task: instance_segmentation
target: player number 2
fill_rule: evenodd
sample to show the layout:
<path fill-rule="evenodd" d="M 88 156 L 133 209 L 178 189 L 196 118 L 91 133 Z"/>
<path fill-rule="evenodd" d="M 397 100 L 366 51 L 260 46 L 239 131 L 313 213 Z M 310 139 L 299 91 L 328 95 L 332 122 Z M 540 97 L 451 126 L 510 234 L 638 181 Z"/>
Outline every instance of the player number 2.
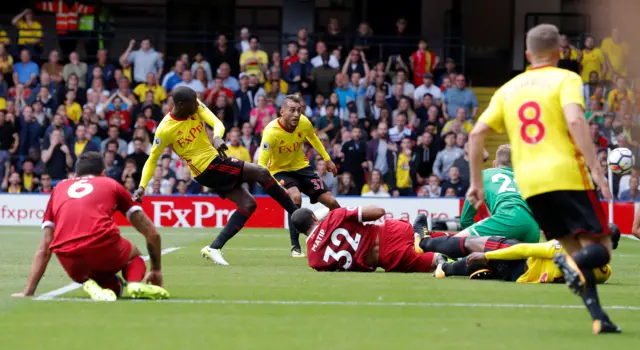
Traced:
<path fill-rule="evenodd" d="M 492 182 L 495 183 L 502 182 L 502 183 L 498 191 L 498 194 L 505 192 L 517 192 L 517 188 L 513 187 L 510 187 L 510 186 L 512 182 L 511 178 L 503 174 L 496 174 L 492 176 Z M 515 182 L 515 180 L 512 181 Z"/>
<path fill-rule="evenodd" d="M 339 247 L 343 241 L 338 237 L 343 236 L 345 241 L 350 245 L 354 252 L 357 251 L 361 238 L 360 234 L 356 233 L 354 238 L 351 237 L 348 231 L 342 228 L 337 228 L 331 235 L 331 241 L 333 245 Z M 343 250 L 336 252 L 330 247 L 327 247 L 323 259 L 325 262 L 329 262 L 329 259 L 332 258 L 337 261 L 340 261 L 341 258 L 345 258 L 345 262 L 342 267 L 347 271 L 352 264 L 353 260 L 352 254 L 349 251 Z"/>
<path fill-rule="evenodd" d="M 68 189 L 67 193 L 69 197 L 77 199 L 81 198 L 91 193 L 94 189 L 93 185 L 89 184 L 87 180 L 79 180 L 71 185 Z"/>
<path fill-rule="evenodd" d="M 521 123 L 520 131 L 521 137 L 525 143 L 533 145 L 539 143 L 545 137 L 545 128 L 540 119 L 541 117 L 541 106 L 535 101 L 528 101 L 520 106 L 518 113 L 518 117 L 522 124 Z"/>

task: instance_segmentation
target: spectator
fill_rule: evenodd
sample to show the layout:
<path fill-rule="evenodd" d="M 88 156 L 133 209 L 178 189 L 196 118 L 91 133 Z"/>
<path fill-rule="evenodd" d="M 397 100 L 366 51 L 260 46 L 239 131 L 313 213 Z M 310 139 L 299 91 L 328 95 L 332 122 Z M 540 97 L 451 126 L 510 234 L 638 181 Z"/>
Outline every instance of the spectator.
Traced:
<path fill-rule="evenodd" d="M 388 125 L 382 122 L 378 124 L 376 132 L 372 140 L 369 141 L 367 145 L 367 159 L 370 163 L 369 169 L 376 169 L 380 171 L 386 183 L 393 183 L 389 180 L 396 174 L 391 174 L 390 170 L 395 169 L 395 164 L 396 160 L 392 152 L 389 148 L 390 142 L 388 132 Z"/>
<path fill-rule="evenodd" d="M 386 198 L 390 197 L 388 190 L 388 186 L 382 182 L 382 177 L 380 171 L 375 169 L 370 173 L 368 185 L 366 183 L 362 189 L 362 197 L 379 197 Z"/>
<path fill-rule="evenodd" d="M 408 117 L 406 112 L 401 112 L 394 117 L 394 126 L 388 131 L 390 142 L 400 143 L 404 138 L 413 138 L 414 135 L 411 129 L 407 127 Z"/>
<path fill-rule="evenodd" d="M 100 68 L 102 73 L 102 77 L 107 87 L 112 87 L 115 83 L 115 69 L 114 65 L 109 62 L 108 53 L 108 49 L 100 49 L 97 53 L 97 62 L 89 67 L 89 74 L 88 79 L 90 84 L 93 77 L 93 68 Z"/>
<path fill-rule="evenodd" d="M 186 68 L 184 61 L 180 60 L 177 60 L 172 70 L 165 75 L 163 79 L 161 84 L 162 88 L 164 88 L 167 93 L 170 93 L 175 86 L 182 81 L 181 77 Z"/>
<path fill-rule="evenodd" d="M 104 84 L 104 80 L 100 77 L 97 77 L 93 79 L 91 86 L 87 91 L 87 95 L 90 95 L 94 93 L 98 96 L 100 101 L 105 101 L 109 98 L 110 94 Z M 100 74 L 101 70 L 98 68 L 96 68 L 96 73 Z"/>
<path fill-rule="evenodd" d="M 360 23 L 357 30 L 353 45 L 357 49 L 366 53 L 371 53 L 371 46 L 373 43 L 373 31 L 368 23 Z"/>
<path fill-rule="evenodd" d="M 278 70 L 273 70 L 268 73 L 268 78 L 264 85 L 264 89 L 267 94 L 271 93 L 273 83 L 276 82 L 280 85 L 280 89 L 283 93 L 287 94 L 289 91 L 289 85 L 285 80 L 281 78 L 280 71 Z M 287 79 L 286 75 L 284 79 Z"/>
<path fill-rule="evenodd" d="M 79 79 L 75 73 L 71 73 L 68 78 L 66 85 L 58 90 L 57 102 L 58 101 L 62 102 L 66 100 L 68 90 L 75 92 L 75 97 L 77 101 L 80 105 L 84 105 L 87 101 L 87 94 L 85 89 L 79 86 Z"/>
<path fill-rule="evenodd" d="M 422 135 L 418 136 L 416 146 L 414 150 L 416 167 L 416 174 L 417 182 L 422 185 L 424 181 L 432 172 L 433 165 L 437 154 L 437 148 L 432 134 L 426 131 Z"/>
<path fill-rule="evenodd" d="M 596 81 L 600 80 L 604 78 L 604 73 L 606 70 L 606 63 L 604 54 L 600 48 L 596 48 L 593 36 L 587 35 L 584 41 L 585 48 L 582 51 L 580 57 L 580 63 L 581 75 L 585 84 L 593 82 L 592 74 L 595 73 Z"/>
<path fill-rule="evenodd" d="M 181 178 L 181 180 L 185 182 L 184 183 L 186 189 L 186 193 L 189 194 L 199 194 L 201 191 L 201 185 L 194 181 L 193 180 L 190 172 L 188 167 L 183 167 L 180 172 Z"/>
<path fill-rule="evenodd" d="M 121 180 L 125 185 L 126 188 L 128 179 L 133 180 L 135 186 L 139 186 L 139 182 L 141 175 L 139 170 L 137 167 L 136 160 L 132 158 L 127 158 L 124 162 L 124 168 L 121 176 Z"/>
<path fill-rule="evenodd" d="M 182 81 L 174 86 L 174 88 L 176 87 L 183 86 L 188 87 L 192 89 L 197 93 L 200 94 L 204 94 L 205 90 L 205 87 L 200 80 L 193 79 L 193 75 L 191 71 L 190 70 L 186 70 L 182 72 L 182 76 L 181 77 Z"/>
<path fill-rule="evenodd" d="M 3 83 L 6 84 L 6 80 L 8 80 L 13 72 L 13 66 L 14 62 L 13 57 L 9 54 L 7 49 L 4 44 L 0 44 L 0 75 L 2 75 Z M 6 93 L 1 96 L 6 98 Z"/>
<path fill-rule="evenodd" d="M 26 191 L 21 184 L 20 173 L 13 171 L 9 176 L 9 177 L 4 179 L 1 186 L 2 192 L 13 194 L 19 194 Z"/>
<path fill-rule="evenodd" d="M 395 175 L 396 181 L 394 191 L 394 196 L 410 196 L 414 195 L 412 178 L 415 171 L 415 158 L 412 151 L 411 144 L 412 142 L 410 138 L 404 137 L 400 143 L 400 149 L 397 153 L 397 163 L 395 169 L 396 173 Z"/>
<path fill-rule="evenodd" d="M 442 108 L 446 119 L 451 119 L 451 116 L 455 116 L 459 107 L 464 107 L 466 110 L 466 116 L 474 120 L 476 119 L 478 108 L 478 102 L 474 93 L 472 90 L 466 87 L 464 75 L 460 74 L 456 76 L 455 87 L 448 89 L 445 95 Z"/>
<path fill-rule="evenodd" d="M 466 134 L 469 134 L 473 128 L 473 124 L 468 121 L 466 113 L 466 109 L 463 107 L 459 107 L 455 114 L 455 119 L 450 120 L 446 123 L 442 129 L 442 134 L 445 134 L 453 130 L 453 124 L 457 122 L 460 126 L 462 131 Z"/>
<path fill-rule="evenodd" d="M 438 153 L 435 160 L 433 168 L 433 173 L 440 178 L 447 180 L 448 178 L 448 174 L 449 168 L 454 164 L 455 160 L 463 156 L 464 154 L 463 150 L 455 146 L 455 133 L 450 132 L 443 135 L 445 143 L 445 148 Z"/>
<path fill-rule="evenodd" d="M 355 92 L 349 88 L 348 83 L 349 82 L 346 74 L 343 73 L 336 75 L 335 79 L 336 85 L 336 89 L 333 91 L 338 95 L 339 107 L 341 109 L 347 109 L 347 102 L 355 101 Z"/>
<path fill-rule="evenodd" d="M 21 155 L 27 155 L 29 149 L 34 147 L 36 148 L 40 148 L 39 139 L 42 133 L 42 127 L 35 118 L 32 106 L 25 106 L 22 112 L 22 116 L 20 119 L 20 135 L 19 139 L 20 143 L 19 152 L 17 152 Z"/>
<path fill-rule="evenodd" d="M 287 49 L 288 55 L 284 60 L 282 67 L 283 72 L 286 74 L 288 73 L 288 69 L 291 64 L 298 61 L 299 57 L 298 56 L 298 45 L 296 41 L 290 41 L 287 46 Z"/>
<path fill-rule="evenodd" d="M 137 188 L 135 180 L 132 176 L 128 176 L 124 177 L 124 184 L 123 184 L 125 188 L 129 193 L 133 194 Z"/>
<path fill-rule="evenodd" d="M 421 84 L 423 80 L 425 73 L 429 73 L 432 74 L 435 68 L 439 62 L 439 57 L 435 55 L 435 53 L 427 49 L 428 45 L 426 40 L 420 40 L 418 44 L 418 50 L 411 54 L 410 59 L 411 69 L 414 73 L 414 85 L 417 86 Z M 415 98 L 419 100 L 421 98 Z"/>
<path fill-rule="evenodd" d="M 452 198 L 461 197 L 457 195 L 455 188 L 451 187 L 446 187 L 444 197 L 447 198 Z"/>
<path fill-rule="evenodd" d="M 611 36 L 604 38 L 601 44 L 601 49 L 605 56 L 606 60 L 606 73 L 603 80 L 616 81 L 618 76 L 623 77 L 627 77 L 627 64 L 629 49 L 627 42 L 623 40 L 618 29 L 613 27 Z"/>
<path fill-rule="evenodd" d="M 240 89 L 234 93 L 234 106 L 239 123 L 249 122 L 251 112 L 255 104 L 253 92 L 248 88 L 249 76 L 245 73 L 241 73 L 239 77 L 240 85 Z"/>
<path fill-rule="evenodd" d="M 226 64 L 228 69 L 227 76 L 231 75 L 235 76 L 240 73 L 238 64 L 239 60 L 239 54 L 237 49 L 228 45 L 228 40 L 225 34 L 219 34 L 216 46 L 215 46 L 211 62 L 212 66 L 221 69 L 223 64 Z M 237 90 L 227 84 L 226 77 L 224 75 L 225 82 L 225 86 L 235 91 Z M 222 74 L 222 72 L 218 72 L 218 74 Z M 247 49 L 248 47 L 248 41 L 247 43 Z"/>
<path fill-rule="evenodd" d="M 309 51 L 309 57 L 311 57 L 316 53 L 312 50 L 314 49 L 314 44 L 313 40 L 309 37 L 309 32 L 307 28 L 300 28 L 297 33 L 297 43 L 298 49 L 305 48 Z"/>
<path fill-rule="evenodd" d="M 116 114 L 120 119 L 120 127 L 122 131 L 126 131 L 130 130 L 132 119 L 131 113 L 127 110 L 120 95 L 116 93 L 111 96 L 110 99 L 112 108 L 106 113 L 108 123 L 111 125 L 111 120 Z"/>
<path fill-rule="evenodd" d="M 593 142 L 596 147 L 596 149 L 601 148 L 608 148 L 608 139 L 601 135 L 600 130 L 600 128 L 598 124 L 594 122 L 590 122 L 592 123 L 589 123 L 590 133 L 591 138 Z"/>
<path fill-rule="evenodd" d="M 89 135 L 85 126 L 81 124 L 77 126 L 75 133 L 76 137 L 73 152 L 76 159 L 80 154 L 88 152 L 100 152 L 99 146 L 94 143 L 90 141 Z"/>
<path fill-rule="evenodd" d="M 281 90 L 281 85 L 282 83 L 286 84 L 286 83 L 280 80 L 276 80 L 271 82 L 270 90 L 272 91 L 268 92 L 267 93 L 267 99 L 271 99 L 274 103 L 277 109 L 279 109 L 286 97 L 286 96 Z"/>
<path fill-rule="evenodd" d="M 82 109 L 80 105 L 76 101 L 76 94 L 73 90 L 69 90 L 66 95 L 66 98 L 64 102 L 64 105 L 66 109 L 66 114 L 68 118 L 72 122 L 77 125 L 80 121 L 80 118 L 82 113 Z"/>
<path fill-rule="evenodd" d="M 385 99 L 391 98 L 392 94 L 391 88 L 389 84 L 385 80 L 385 76 L 383 72 L 379 71 L 375 71 L 368 76 L 373 78 L 370 83 L 367 89 L 367 93 L 366 94 L 369 99 L 374 98 L 375 92 L 382 91 L 385 95 Z"/>
<path fill-rule="evenodd" d="M 626 87 L 626 80 L 622 77 L 618 77 L 616 80 L 616 88 L 610 91 L 608 97 L 607 102 L 608 110 L 614 112 L 619 112 L 623 100 L 628 100 L 629 102 L 633 102 L 635 97 L 632 91 Z"/>
<path fill-rule="evenodd" d="M 614 130 L 613 125 L 615 118 L 615 114 L 611 113 L 605 114 L 603 123 L 600 128 L 600 132 L 607 140 L 609 145 L 614 146 L 617 144 Z"/>
<path fill-rule="evenodd" d="M 357 191 L 360 192 L 365 182 L 365 172 L 368 168 L 368 165 L 366 157 L 367 144 L 362 140 L 362 130 L 358 127 L 354 127 L 351 133 L 351 139 L 342 145 L 341 153 L 344 155 L 341 170 L 351 173 Z"/>
<path fill-rule="evenodd" d="M 50 134 L 55 130 L 58 130 L 62 136 L 65 144 L 70 145 L 73 143 L 74 135 L 73 129 L 69 126 L 65 125 L 65 121 L 64 117 L 60 114 L 56 113 L 52 118 L 51 124 L 45 132 L 44 139 L 46 140 L 50 138 Z M 65 110 L 64 106 L 60 106 L 59 108 L 62 112 Z"/>
<path fill-rule="evenodd" d="M 62 74 L 64 80 L 67 81 L 72 73 L 76 75 L 79 81 L 78 86 L 84 89 L 86 88 L 87 80 L 88 67 L 86 63 L 80 61 L 78 53 L 74 51 L 69 56 L 69 63 L 64 66 Z"/>
<path fill-rule="evenodd" d="M 20 62 L 14 63 L 14 68 L 13 79 L 14 85 L 22 84 L 26 86 L 26 87 L 30 87 L 34 85 L 39 74 L 39 68 L 37 64 L 31 61 L 31 56 L 28 50 L 24 49 L 20 53 Z"/>
<path fill-rule="evenodd" d="M 325 55 L 322 59 L 322 64 L 316 67 L 311 70 L 311 79 L 313 82 L 313 87 L 317 94 L 322 94 L 326 99 L 333 92 L 336 87 L 336 83 L 338 79 L 338 70 L 329 64 L 329 56 Z"/>
<path fill-rule="evenodd" d="M 116 161 L 116 153 L 114 152 L 108 151 L 104 153 L 104 157 L 106 166 L 106 176 L 111 178 L 121 183 L 123 169 L 121 164 Z"/>
<path fill-rule="evenodd" d="M 338 20 L 335 18 L 330 18 L 323 37 L 324 40 L 331 49 L 337 48 L 341 50 L 345 44 L 345 39 L 344 34 L 341 29 Z"/>
<path fill-rule="evenodd" d="M 425 94 L 430 94 L 434 100 L 438 101 L 442 101 L 442 94 L 439 88 L 433 84 L 433 75 L 430 73 L 425 73 L 423 76 L 422 85 L 418 86 L 415 90 L 413 94 L 414 100 L 418 105 L 420 101 L 422 101 Z"/>
<path fill-rule="evenodd" d="M 589 79 L 583 86 L 583 95 L 585 99 L 585 108 L 589 109 L 592 97 L 595 93 L 597 88 L 603 89 L 599 84 L 599 77 L 595 71 L 589 74 Z M 601 103 L 602 107 L 605 103 Z M 599 93 L 602 94 L 602 92 Z"/>
<path fill-rule="evenodd" d="M 442 183 L 442 187 L 446 192 L 448 189 L 452 189 L 455 191 L 453 197 L 465 197 L 468 189 L 469 185 L 465 180 L 461 178 L 460 170 L 453 165 L 448 172 L 448 179 Z"/>
<path fill-rule="evenodd" d="M 437 80 L 436 85 L 440 87 L 444 85 L 445 78 L 446 78 L 451 75 L 457 75 L 456 66 L 455 61 L 451 58 L 447 58 L 445 61 L 445 68 L 444 72 L 442 72 Z"/>
<path fill-rule="evenodd" d="M 11 43 L 11 39 L 7 33 L 3 28 L 1 24 L 0 27 L 0 44 L 7 46 L 9 46 Z"/>
<path fill-rule="evenodd" d="M 415 112 L 411 106 L 411 101 L 407 96 L 403 96 L 399 99 L 398 108 L 392 112 L 392 116 L 394 117 L 400 114 L 405 114 L 408 118 L 407 122 L 407 126 L 410 128 L 417 126 L 416 121 L 418 120 Z"/>
<path fill-rule="evenodd" d="M 365 53 L 354 48 L 350 53 L 345 62 L 342 68 L 342 73 L 347 75 L 349 78 L 354 72 L 358 72 L 362 76 L 368 76 L 369 72 L 369 67 L 366 58 Z"/>
<path fill-rule="evenodd" d="M 326 114 L 321 116 L 317 117 L 314 125 L 314 128 L 320 133 L 326 134 L 330 140 L 334 140 L 337 136 L 341 126 L 341 121 L 338 115 L 335 114 L 336 106 L 332 104 L 328 104 L 325 109 Z"/>
<path fill-rule="evenodd" d="M 264 83 L 265 79 L 264 73 L 267 71 L 269 61 L 266 52 L 259 49 L 259 39 L 255 36 L 251 36 L 249 40 L 249 49 L 241 54 L 239 62 L 241 71 L 250 75 L 254 75 L 258 76 L 260 83 Z"/>
<path fill-rule="evenodd" d="M 316 56 L 312 58 L 310 62 L 314 68 L 320 67 L 326 64 L 331 68 L 336 69 L 340 69 L 340 64 L 339 60 L 336 56 L 328 54 L 326 44 L 322 41 L 318 41 L 316 44 Z M 325 55 L 326 57 L 326 63 L 325 60 Z"/>
<path fill-rule="evenodd" d="M 621 201 L 628 201 L 633 202 L 640 201 L 640 192 L 638 188 L 639 186 L 639 182 L 638 177 L 630 177 L 629 182 L 629 188 L 621 192 L 618 199 Z"/>
<path fill-rule="evenodd" d="M 60 55 L 58 51 L 54 49 L 50 51 L 48 58 L 48 62 L 44 63 L 42 67 L 42 71 L 47 72 L 53 82 L 58 84 L 63 82 L 63 71 L 64 67 L 60 62 Z"/>
<path fill-rule="evenodd" d="M 298 52 L 298 60 L 292 63 L 291 64 L 286 75 L 285 79 L 289 86 L 288 94 L 301 93 L 307 104 L 311 104 L 312 92 L 310 81 L 311 80 L 310 76 L 313 68 L 308 59 L 308 49 L 304 48 Z"/>
<path fill-rule="evenodd" d="M 394 85 L 391 88 L 395 90 L 396 86 L 398 86 L 402 87 L 403 94 L 407 96 L 414 96 L 415 92 L 415 86 L 409 82 L 407 80 L 407 73 L 405 70 L 401 69 L 396 72 L 396 77 Z"/>
<path fill-rule="evenodd" d="M 191 67 L 192 74 L 196 76 L 196 70 L 199 68 L 205 69 L 204 70 L 206 74 L 206 79 L 209 81 L 213 80 L 213 73 L 211 67 L 211 66 L 208 61 L 205 60 L 203 55 L 201 53 L 197 53 L 195 57 L 194 56 L 194 61 Z"/>
<path fill-rule="evenodd" d="M 367 135 L 361 133 L 366 132 L 365 126 L 364 128 L 364 123 L 359 119 L 358 114 L 356 111 L 351 111 L 353 112 L 349 112 L 349 119 L 347 123 L 345 123 L 345 129 L 350 132 L 357 128 L 360 129 L 361 134 L 362 134 L 360 139 L 363 141 L 367 141 Z"/>
<path fill-rule="evenodd" d="M 271 106 L 266 104 L 266 97 L 260 94 L 257 98 L 257 103 L 256 107 L 251 110 L 250 117 L 250 123 L 254 129 L 256 134 L 261 134 L 262 130 L 268 125 L 263 124 L 263 120 L 266 116 L 270 121 L 276 118 L 276 110 Z"/>
<path fill-rule="evenodd" d="M 252 159 L 247 148 L 240 142 L 240 133 L 237 128 L 233 128 L 227 135 L 228 139 L 227 145 L 228 149 L 226 152 L 227 156 L 233 157 L 250 163 Z"/>
<path fill-rule="evenodd" d="M 170 181 L 175 182 L 176 178 L 176 173 L 171 167 L 171 160 L 172 162 L 171 155 L 162 154 L 161 159 L 160 167 L 162 171 L 162 178 Z"/>
<path fill-rule="evenodd" d="M 51 176 L 46 172 L 41 174 L 40 179 L 40 186 L 35 189 L 34 192 L 37 192 L 45 194 L 49 194 L 53 191 L 52 180 Z"/>
<path fill-rule="evenodd" d="M 11 114 L 7 112 L 0 110 L 0 177 L 4 178 L 8 167 L 7 167 L 9 160 L 12 155 L 15 155 L 19 148 L 20 143 L 19 130 L 18 130 Z"/>
<path fill-rule="evenodd" d="M 241 54 L 250 50 L 250 44 L 251 34 L 248 28 L 247 27 L 243 27 L 240 31 L 240 39 L 236 44 L 236 48 Z"/>
<path fill-rule="evenodd" d="M 147 73 L 146 83 L 137 85 L 133 92 L 138 98 L 140 102 L 144 101 L 146 95 L 149 91 L 153 92 L 154 100 L 154 104 L 160 105 L 166 100 L 167 96 L 166 92 L 162 86 L 158 84 L 157 76 L 152 72 Z M 183 82 L 176 85 L 179 86 L 185 82 Z M 197 92 L 201 92 L 195 89 L 193 89 Z M 201 90 L 204 91 L 204 89 Z"/>
<path fill-rule="evenodd" d="M 41 38 L 42 40 L 42 25 L 34 19 L 34 15 L 32 9 L 25 9 L 12 19 L 12 23 L 18 30 L 18 40 L 17 42 L 19 49 L 28 49 L 32 56 L 39 58 L 42 51 Z"/>
<path fill-rule="evenodd" d="M 223 81 L 224 87 L 230 89 L 233 93 L 237 92 L 240 88 L 239 81 L 234 77 L 230 75 L 231 70 L 229 63 L 222 63 L 218 70 L 218 75 Z"/>
<path fill-rule="evenodd" d="M 571 46 L 566 36 L 567 35 L 560 35 L 559 39 L 560 43 L 560 59 L 558 63 L 558 67 L 566 69 L 574 72 L 579 74 L 579 69 L 580 51 L 576 49 L 572 44 Z"/>
<path fill-rule="evenodd" d="M 349 172 L 345 172 L 338 176 L 338 186 L 337 195 L 344 196 L 357 196 L 359 193 L 356 188 L 355 184 L 350 173 Z"/>
<path fill-rule="evenodd" d="M 47 173 L 49 173 L 54 180 L 61 180 L 67 178 L 67 174 L 73 167 L 73 159 L 72 154 L 67 144 L 66 144 L 62 134 L 57 128 L 51 131 L 49 138 L 45 138 L 43 142 L 42 153 L 42 159 L 45 165 Z"/>
<path fill-rule="evenodd" d="M 114 125 L 110 125 L 108 129 L 108 138 L 102 141 L 101 146 L 101 152 L 104 152 L 107 148 L 107 144 L 111 141 L 116 142 L 118 148 L 114 151 L 123 157 L 125 157 L 127 153 L 127 144 L 124 140 L 120 138 L 120 128 Z"/>
<path fill-rule="evenodd" d="M 136 42 L 135 40 L 131 40 L 127 49 L 120 57 L 120 62 L 122 66 L 133 65 L 133 80 L 137 83 L 143 83 L 147 80 L 147 75 L 150 71 L 156 75 L 154 76 L 162 76 L 164 61 L 163 63 L 162 55 L 151 47 L 151 42 L 149 38 L 141 40 L 140 49 L 133 51 L 132 50 Z"/>
<path fill-rule="evenodd" d="M 436 175 L 431 175 L 428 180 L 428 185 L 424 186 L 426 188 L 427 192 L 427 197 L 430 197 L 435 198 L 440 197 L 444 194 L 441 186 L 440 185 L 440 181 Z"/>
<path fill-rule="evenodd" d="M 259 140 L 254 136 L 253 132 L 253 128 L 249 122 L 242 123 L 242 126 L 240 140 L 242 144 L 249 152 L 249 154 L 253 156 L 257 150 L 259 145 Z"/>
<path fill-rule="evenodd" d="M 232 101 L 234 95 L 232 91 L 224 86 L 223 81 L 221 77 L 216 77 L 214 81 L 211 89 L 206 92 L 205 97 L 205 103 L 208 105 L 213 105 L 214 103 L 220 95 L 224 97 L 226 102 Z"/>

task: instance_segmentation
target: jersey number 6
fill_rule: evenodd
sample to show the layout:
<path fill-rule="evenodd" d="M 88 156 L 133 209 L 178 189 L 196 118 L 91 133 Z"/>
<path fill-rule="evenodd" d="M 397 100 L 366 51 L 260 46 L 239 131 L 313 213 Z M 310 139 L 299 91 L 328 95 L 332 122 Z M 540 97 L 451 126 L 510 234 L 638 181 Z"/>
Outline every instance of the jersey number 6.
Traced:
<path fill-rule="evenodd" d="M 521 122 L 520 133 L 523 140 L 526 144 L 534 145 L 542 141 L 545 135 L 545 128 L 540 119 L 541 117 L 541 109 L 539 104 L 535 101 L 528 101 L 521 105 L 518 111 L 518 117 Z"/>
<path fill-rule="evenodd" d="M 350 245 L 354 252 L 356 252 L 358 248 L 361 238 L 360 234 L 356 233 L 354 239 L 350 236 L 348 231 L 342 228 L 338 228 L 332 232 L 331 236 L 331 240 L 332 244 L 339 248 L 343 242 L 338 236 L 343 236 L 347 243 Z M 332 258 L 337 261 L 344 257 L 346 261 L 342 267 L 347 271 L 352 264 L 353 260 L 352 254 L 348 251 L 344 250 L 340 250 L 336 253 L 331 247 L 327 247 L 324 254 L 323 259 L 325 262 L 329 262 L 329 259 Z"/>
<path fill-rule="evenodd" d="M 72 198 L 77 199 L 81 198 L 91 193 L 94 189 L 93 185 L 89 184 L 88 180 L 84 179 L 78 181 L 74 183 L 68 188 L 67 192 L 68 196 Z"/>

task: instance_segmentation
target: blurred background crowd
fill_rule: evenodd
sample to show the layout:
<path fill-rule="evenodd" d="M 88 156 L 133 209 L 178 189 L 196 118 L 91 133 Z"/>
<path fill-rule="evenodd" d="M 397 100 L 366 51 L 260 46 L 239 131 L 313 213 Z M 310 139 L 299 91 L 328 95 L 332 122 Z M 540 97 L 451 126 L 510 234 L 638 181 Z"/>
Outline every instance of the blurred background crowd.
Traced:
<path fill-rule="evenodd" d="M 322 142 L 340 171 L 334 178 L 313 148 L 304 148 L 313 167 L 335 195 L 447 197 L 464 197 L 468 186 L 469 173 L 467 136 L 481 112 L 479 102 L 458 61 L 432 52 L 427 40 L 406 40 L 407 19 L 390 17 L 388 25 L 395 27 L 396 39 L 407 44 L 382 53 L 372 40 L 375 29 L 363 22 L 347 33 L 336 18 L 330 18 L 322 32 L 312 33 L 302 27 L 282 51 L 267 51 L 249 27 L 211 37 L 211 49 L 204 52 L 174 52 L 168 55 L 155 49 L 151 38 L 133 38 L 124 52 L 109 52 L 102 43 L 106 38 L 81 42 L 67 33 L 95 23 L 94 7 L 71 1 L 38 2 L 36 8 L 21 11 L 0 30 L 0 172 L 3 193 L 50 192 L 57 182 L 73 175 L 75 159 L 81 152 L 98 151 L 105 155 L 108 176 L 120 181 L 131 192 L 138 186 L 142 167 L 148 156 L 155 127 L 172 108 L 171 91 L 177 86 L 189 86 L 225 125 L 230 155 L 250 162 L 257 161 L 262 130 L 272 120 L 278 117 L 280 105 L 287 94 L 298 94 L 304 99 L 304 114 L 312 121 Z M 640 128 L 636 124 L 640 108 L 639 87 L 627 73 L 628 45 L 615 28 L 607 38 L 586 37 L 578 42 L 563 37 L 561 67 L 575 71 L 583 77 L 588 121 L 594 142 L 599 147 L 602 166 L 606 166 L 607 148 L 626 147 L 639 154 Z M 147 190 L 154 194 L 197 194 L 209 192 L 192 179 L 187 166 L 168 148 Z M 614 192 L 620 200 L 640 200 L 637 170 L 633 174 L 615 178 Z M 56 33 L 47 36 L 38 18 L 56 12 Z M 56 49 L 44 50 L 43 37 L 57 37 Z M 59 16 L 61 4 L 66 4 L 65 16 Z M 261 194 L 258 186 L 251 192 Z"/>

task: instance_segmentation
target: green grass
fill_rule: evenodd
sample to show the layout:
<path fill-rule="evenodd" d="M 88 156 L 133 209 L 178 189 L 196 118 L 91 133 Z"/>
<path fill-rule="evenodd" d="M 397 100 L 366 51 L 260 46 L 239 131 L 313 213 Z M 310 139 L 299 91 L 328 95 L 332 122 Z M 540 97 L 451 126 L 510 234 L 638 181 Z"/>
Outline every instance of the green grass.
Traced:
<path fill-rule="evenodd" d="M 225 247 L 225 258 L 233 265 L 226 268 L 213 266 L 199 257 L 199 250 L 213 238 L 214 232 L 203 229 L 163 229 L 163 247 L 182 247 L 163 258 L 165 281 L 175 303 L 164 303 L 123 301 L 109 304 L 72 301 L 38 301 L 11 298 L 9 294 L 22 290 L 34 250 L 40 238 L 38 228 L 0 227 L 0 350 L 71 349 L 216 349 L 281 349 L 294 347 L 304 349 L 436 349 L 446 347 L 452 349 L 635 349 L 640 342 L 640 310 L 610 310 L 610 315 L 624 330 L 623 335 L 591 336 L 589 317 L 584 309 L 541 308 L 536 305 L 581 305 L 581 300 L 569 293 L 564 285 L 528 285 L 459 279 L 435 280 L 428 274 L 397 274 L 317 273 L 308 268 L 305 261 L 288 258 L 288 236 L 284 230 L 244 230 Z M 599 290 L 604 305 L 640 306 L 640 242 L 623 239 L 614 258 L 612 279 Z M 70 282 L 54 258 L 38 290 L 40 294 L 62 287 Z M 530 304 L 529 308 L 474 306 L 453 306 L 454 303 L 471 304 Z M 143 248 L 143 238 L 126 228 L 124 235 Z M 62 297 L 86 297 L 77 290 Z M 299 301 L 291 304 L 261 303 L 266 301 Z M 318 302 L 354 302 L 348 305 L 324 304 Z M 427 303 L 444 303 L 448 305 L 431 305 Z"/>

